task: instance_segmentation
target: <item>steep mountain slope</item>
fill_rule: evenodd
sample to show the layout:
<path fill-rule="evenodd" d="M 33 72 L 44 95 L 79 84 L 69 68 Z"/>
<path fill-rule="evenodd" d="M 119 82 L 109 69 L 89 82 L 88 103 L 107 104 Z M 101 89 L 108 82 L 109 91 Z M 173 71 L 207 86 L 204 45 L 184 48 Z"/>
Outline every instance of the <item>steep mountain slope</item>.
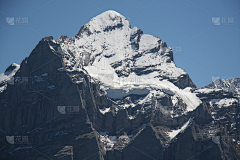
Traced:
<path fill-rule="evenodd" d="M 72 38 L 60 37 L 56 42 L 59 44 L 64 55 L 63 59 L 67 68 L 67 69 L 74 70 L 82 66 L 86 69 L 91 76 L 99 80 L 107 86 L 118 88 L 123 88 L 124 83 L 131 83 L 127 77 L 131 77 L 135 80 L 139 80 L 142 84 L 145 79 L 144 75 L 148 75 L 148 78 L 160 80 L 165 79 L 169 80 L 181 88 L 190 87 L 196 87 L 189 78 L 186 72 L 180 68 L 176 67 L 173 61 L 173 56 L 172 49 L 167 47 L 166 43 L 162 40 L 160 38 L 144 34 L 141 30 L 136 27 L 132 28 L 125 17 L 114 11 L 107 11 L 94 18 L 88 23 L 82 27 L 76 36 Z M 73 58 L 73 59 L 67 60 L 68 55 Z M 72 62 L 74 58 L 75 61 L 74 65 Z M 137 84 L 138 82 L 133 81 Z"/>
<path fill-rule="evenodd" d="M 55 46 L 51 46 L 53 51 L 62 53 L 63 58 L 63 62 L 68 71 L 78 71 L 84 69 L 95 80 L 100 81 L 101 87 L 107 94 L 110 99 L 122 99 L 130 95 L 145 97 L 146 95 L 149 101 L 152 94 L 157 94 L 156 90 L 162 90 L 163 92 L 158 92 L 163 94 L 166 93 L 171 93 L 175 104 L 178 99 L 182 100 L 187 105 L 182 112 L 191 111 L 195 109 L 201 102 L 194 94 L 192 94 L 187 90 L 182 90 L 178 88 L 195 87 L 188 75 L 184 70 L 177 68 L 173 60 L 173 54 L 171 48 L 167 48 L 166 43 L 159 38 L 149 35 L 144 34 L 141 30 L 135 27 L 132 30 L 129 23 L 125 17 L 114 11 L 107 11 L 94 18 L 80 29 L 79 33 L 72 38 L 61 37 L 55 42 L 61 46 L 54 50 Z M 139 104 L 133 103 L 134 106 Z M 124 106 L 129 105 L 128 102 Z"/>
<path fill-rule="evenodd" d="M 107 11 L 94 18 L 82 27 L 75 37 L 60 36 L 56 41 L 51 37 L 43 38 L 29 56 L 21 64 L 13 78 L 21 77 L 25 79 L 24 83 L 17 81 L 13 85 L 9 85 L 0 95 L 0 145 L 1 159 L 103 159 L 107 160 L 146 159 L 239 159 L 240 155 L 239 150 L 240 145 L 239 128 L 240 118 L 238 100 L 232 93 L 221 89 L 197 89 L 185 71 L 175 65 L 172 51 L 161 38 L 144 34 L 138 27 L 131 28 L 129 23 L 124 16 L 114 11 Z M 231 139 L 226 141 L 224 136 Z"/>

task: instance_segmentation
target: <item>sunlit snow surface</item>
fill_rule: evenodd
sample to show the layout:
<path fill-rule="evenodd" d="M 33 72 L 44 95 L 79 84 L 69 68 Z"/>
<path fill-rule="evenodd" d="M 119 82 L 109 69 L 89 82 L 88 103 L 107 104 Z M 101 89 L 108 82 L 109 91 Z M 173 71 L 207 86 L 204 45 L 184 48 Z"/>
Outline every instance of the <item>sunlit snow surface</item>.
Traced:
<path fill-rule="evenodd" d="M 120 99 L 132 94 L 139 95 L 146 95 L 151 93 L 151 91 L 160 90 L 165 93 L 171 93 L 175 98 L 172 103 L 176 103 L 178 97 L 187 105 L 186 111 L 193 111 L 201 102 L 197 96 L 189 90 L 182 90 L 166 79 L 176 80 L 180 77 L 187 74 L 183 69 L 177 68 L 172 58 L 172 49 L 167 47 L 166 43 L 159 38 L 151 35 L 143 34 L 141 30 L 136 27 L 131 28 L 130 24 L 126 18 L 120 14 L 114 11 L 107 11 L 95 17 L 88 23 L 82 27 L 82 31 L 75 38 L 67 38 L 62 41 L 59 39 L 55 41 L 60 44 L 63 55 L 63 60 L 65 64 L 71 71 L 78 70 L 82 67 L 86 70 L 91 77 L 101 83 L 101 88 L 107 93 L 108 97 L 115 100 Z M 111 110 L 102 110 L 101 113 L 104 114 Z"/>
<path fill-rule="evenodd" d="M 198 89 L 194 92 L 198 93 L 202 93 L 206 94 L 214 92 L 217 92 L 221 90 L 222 89 L 214 89 L 204 88 L 200 88 L 202 89 Z"/>
<path fill-rule="evenodd" d="M 171 130 L 172 131 L 167 132 L 167 134 L 170 138 L 170 140 L 171 140 L 176 137 L 179 133 L 184 131 L 188 126 L 189 124 L 192 120 L 192 118 L 191 118 L 181 126 L 179 128 Z"/>
<path fill-rule="evenodd" d="M 232 105 L 234 103 L 238 103 L 238 100 L 235 98 L 225 98 L 223 99 L 212 99 L 210 102 L 211 105 L 216 105 L 220 108 L 224 107 L 228 107 Z"/>

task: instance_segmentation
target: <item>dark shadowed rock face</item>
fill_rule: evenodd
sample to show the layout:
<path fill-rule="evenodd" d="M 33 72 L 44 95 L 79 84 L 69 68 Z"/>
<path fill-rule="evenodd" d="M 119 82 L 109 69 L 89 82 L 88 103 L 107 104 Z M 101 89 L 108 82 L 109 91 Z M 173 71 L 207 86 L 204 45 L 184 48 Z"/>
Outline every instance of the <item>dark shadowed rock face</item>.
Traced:
<path fill-rule="evenodd" d="M 89 68 L 102 58 L 109 62 L 114 55 L 106 54 L 102 51 L 92 59 L 91 54 L 84 52 L 79 59 L 78 49 L 85 46 L 78 46 L 74 49 L 65 44 L 79 44 L 82 38 L 100 34 L 109 34 L 129 28 L 130 24 L 119 14 L 113 11 L 107 11 L 108 17 L 101 15 L 96 24 L 103 23 L 109 25 L 98 28 L 92 28 L 90 23 L 82 27 L 76 37 L 70 38 L 62 36 L 56 41 L 51 37 L 43 38 L 28 57 L 24 59 L 16 73 L 12 74 L 13 81 L 5 81 L 4 85 L 8 84 L 0 94 L 0 151 L 1 159 L 45 159 L 78 160 L 82 159 L 119 160 L 139 160 L 158 159 L 181 160 L 192 159 L 199 160 L 240 159 L 240 139 L 239 135 L 240 121 L 240 106 L 237 97 L 233 94 L 225 90 L 212 88 L 197 89 L 187 74 L 173 65 L 173 54 L 171 50 L 167 50 L 166 43 L 161 40 L 157 39 L 156 46 L 141 52 L 143 31 L 137 29 L 133 30 L 130 37 L 130 44 L 136 50 L 140 53 L 125 59 L 115 59 L 109 66 L 114 70 L 114 74 L 110 74 L 106 77 L 96 78 Z M 114 88 L 111 80 L 117 77 L 130 77 L 133 73 L 139 76 L 149 75 L 153 83 L 158 82 L 152 86 L 147 83 L 145 89 L 133 88 L 129 85 L 129 92 L 124 94 L 124 88 Z M 159 56 L 167 61 L 161 62 L 163 68 L 159 69 L 158 64 L 141 66 L 135 64 L 140 62 L 142 57 L 153 53 L 150 57 Z M 124 95 L 114 99 L 112 94 L 120 93 Z M 10 72 L 14 70 L 14 65 L 5 70 Z M 172 67 L 167 71 L 163 69 L 165 65 Z M 112 46 L 105 46 L 106 50 L 110 50 Z M 169 70 L 178 72 L 170 75 Z M 96 53 L 92 44 L 92 53 Z M 157 76 L 151 77 L 152 73 Z M 179 76 L 174 76 L 179 72 Z M 159 81 L 154 81 L 157 77 Z M 106 19 L 111 21 L 107 23 Z M 98 56 L 102 57 L 96 60 Z M 109 83 L 108 87 L 105 82 Z"/>
<path fill-rule="evenodd" d="M 102 157 L 101 149 L 96 131 L 93 128 L 87 114 L 87 109 L 81 104 L 88 104 L 89 108 L 94 108 L 92 101 L 89 104 L 84 100 L 86 99 L 84 93 L 80 98 L 80 90 L 84 90 L 85 86 L 89 92 L 89 87 L 80 84 L 78 85 L 74 84 L 67 72 L 63 70 L 64 68 L 61 61 L 61 57 L 53 53 L 49 46 L 51 40 L 44 38 L 33 51 L 30 56 L 23 61 L 19 70 L 15 75 L 15 77 L 27 77 L 27 81 L 20 83 L 16 83 L 13 85 L 8 85 L 7 89 L 0 95 L 1 99 L 1 131 L 1 142 L 2 146 L 8 146 L 2 152 L 2 159 L 27 159 L 44 158 L 44 155 L 54 158 L 62 155 L 57 153 L 64 149 L 67 146 L 71 146 L 74 152 L 82 144 L 88 142 L 90 147 L 81 148 L 81 152 L 85 152 L 78 157 L 84 159 L 95 153 L 95 150 L 99 150 L 99 154 L 96 154 L 95 157 Z M 19 142 L 15 138 L 15 143 L 9 146 L 6 142 L 6 136 L 28 136 L 28 143 L 18 144 Z M 77 73 L 88 81 L 86 76 L 80 73 Z M 87 149 L 92 147 L 92 151 Z M 74 156 L 66 155 L 70 158 Z M 91 98 L 88 93 L 88 98 Z"/>

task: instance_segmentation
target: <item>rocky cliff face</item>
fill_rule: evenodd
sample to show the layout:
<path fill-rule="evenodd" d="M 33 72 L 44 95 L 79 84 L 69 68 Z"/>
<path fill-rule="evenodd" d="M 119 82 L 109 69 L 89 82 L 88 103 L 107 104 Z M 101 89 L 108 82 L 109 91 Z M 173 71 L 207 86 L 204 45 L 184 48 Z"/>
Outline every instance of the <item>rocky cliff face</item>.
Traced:
<path fill-rule="evenodd" d="M 125 17 L 114 11 L 107 11 L 96 17 L 82 27 L 75 37 L 60 36 L 56 41 L 51 37 L 43 38 L 29 56 L 23 61 L 19 67 L 10 66 L 0 77 L 5 77 L 0 79 L 4 87 L 0 96 L 0 137 L 1 159 L 92 159 L 110 160 L 143 159 L 235 159 L 240 159 L 239 115 L 239 102 L 235 95 L 230 92 L 220 89 L 211 89 L 207 88 L 197 89 L 185 71 L 175 66 L 173 59 L 173 52 L 160 38 L 145 34 L 136 27 L 132 28 Z M 8 76 L 12 81 L 6 80 L 7 73 L 12 73 Z"/>

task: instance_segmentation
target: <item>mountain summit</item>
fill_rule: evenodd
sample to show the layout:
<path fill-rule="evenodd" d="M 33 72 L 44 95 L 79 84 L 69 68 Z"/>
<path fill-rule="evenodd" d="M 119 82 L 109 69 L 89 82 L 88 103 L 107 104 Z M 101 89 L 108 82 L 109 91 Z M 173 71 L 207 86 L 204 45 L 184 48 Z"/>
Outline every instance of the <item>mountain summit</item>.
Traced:
<path fill-rule="evenodd" d="M 238 97 L 228 90 L 226 85 L 220 89 L 209 87 L 198 89 L 183 69 L 175 66 L 172 49 L 160 38 L 143 33 L 143 31 L 136 27 L 131 28 L 130 24 L 125 17 L 114 11 L 107 11 L 95 17 L 81 28 L 75 37 L 60 36 L 56 41 L 50 36 L 42 39 L 27 58 L 23 60 L 20 66 L 13 64 L 0 77 L 2 87 L 0 94 L 0 145 L 1 159 L 59 159 L 70 160 L 74 159 L 111 160 L 166 159 L 172 160 L 179 159 L 184 160 L 193 158 L 197 160 L 229 159 L 240 159 L 240 139 L 238 135 L 240 124 L 240 107 Z M 14 83 L 9 82 L 7 78 L 12 78 Z M 18 81 L 19 77 L 25 81 Z"/>
<path fill-rule="evenodd" d="M 67 69 L 73 71 L 83 67 L 93 78 L 101 81 L 104 84 L 105 88 L 116 88 L 121 89 L 128 87 L 122 82 L 129 83 L 136 86 L 137 84 L 141 88 L 151 87 L 158 88 L 158 82 L 165 79 L 182 89 L 188 87 L 196 87 L 192 82 L 187 73 L 180 68 L 177 68 L 173 60 L 173 53 L 171 48 L 167 46 L 164 41 L 157 37 L 145 34 L 137 27 L 131 28 L 129 23 L 125 17 L 114 11 L 107 11 L 94 18 L 80 29 L 79 33 L 74 37 L 67 38 L 62 36 L 55 42 L 61 46 L 59 47 L 63 55 L 63 59 Z"/>
<path fill-rule="evenodd" d="M 112 29 L 119 28 L 128 27 L 126 28 L 131 28 L 130 25 L 130 24 L 126 18 L 120 14 L 115 11 L 111 10 L 109 10 L 91 19 L 89 23 L 88 23 L 83 26 L 82 27 L 79 32 L 75 37 L 82 36 L 82 34 L 88 34 L 99 33 L 104 31 L 108 31 Z"/>
<path fill-rule="evenodd" d="M 95 80 L 99 81 L 101 84 L 101 89 L 105 91 L 108 97 L 114 100 L 123 99 L 129 95 L 133 95 L 143 97 L 157 94 L 156 90 L 162 90 L 166 93 L 172 93 L 177 98 L 182 100 L 188 107 L 181 109 L 183 113 L 194 110 L 201 102 L 196 96 L 187 90 L 181 90 L 187 87 L 195 87 L 188 75 L 183 69 L 177 68 L 173 60 L 173 53 L 171 48 L 167 46 L 165 42 L 159 38 L 154 36 L 145 34 L 139 29 L 137 27 L 131 28 L 129 23 L 125 17 L 114 11 L 107 11 L 94 18 L 88 23 L 82 27 L 78 33 L 79 37 L 72 37 L 63 39 L 60 37 L 54 44 L 49 46 L 56 52 L 54 46 L 59 45 L 60 51 L 63 58 L 63 62 L 67 70 L 72 72 L 84 70 Z"/>

